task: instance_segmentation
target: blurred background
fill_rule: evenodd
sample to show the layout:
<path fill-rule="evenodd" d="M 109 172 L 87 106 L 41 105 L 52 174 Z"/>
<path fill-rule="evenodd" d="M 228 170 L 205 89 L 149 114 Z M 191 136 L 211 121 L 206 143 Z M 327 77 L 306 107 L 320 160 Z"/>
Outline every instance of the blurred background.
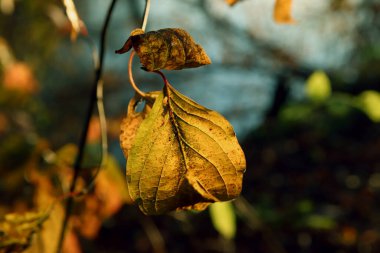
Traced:
<path fill-rule="evenodd" d="M 232 123 L 247 158 L 247 170 L 244 177 L 242 196 L 232 203 L 215 205 L 203 212 L 180 212 L 154 217 L 145 216 L 131 203 L 125 181 L 125 161 L 118 140 L 120 122 L 134 93 L 128 82 L 127 69 L 128 55 L 117 55 L 113 52 L 122 46 L 133 29 L 140 26 L 145 1 L 117 1 L 106 36 L 104 71 L 104 100 L 108 126 L 110 162 L 99 174 L 91 192 L 85 196 L 77 198 L 64 245 L 64 252 L 253 252 L 276 253 L 295 252 L 380 253 L 380 2 L 376 0 L 361 0 L 293 1 L 292 14 L 297 23 L 290 25 L 274 23 L 273 16 L 274 0 L 243 0 L 231 7 L 222 0 L 152 1 L 147 30 L 174 27 L 184 28 L 203 46 L 213 63 L 201 68 L 164 72 L 172 86 L 199 103 L 222 114 Z M 87 29 L 75 40 L 70 39 L 71 28 L 62 2 L 50 0 L 0 0 L 0 217 L 12 212 L 21 213 L 34 210 L 45 210 L 55 198 L 67 192 L 73 174 L 72 165 L 88 105 L 94 74 L 92 51 L 99 46 L 100 34 L 110 1 L 98 0 L 75 1 L 77 10 Z M 28 252 L 54 252 L 64 212 L 62 203 L 58 203 L 38 234 L 39 244 L 22 241 L 24 234 L 0 227 L 0 243 L 18 237 L 14 252 L 25 244 Z M 84 168 L 77 187 L 85 186 L 100 161 L 100 132 L 96 113 L 90 125 Z M 160 90 L 163 84 L 158 76 L 141 71 L 136 59 L 134 66 L 135 80 L 143 91 Z"/>

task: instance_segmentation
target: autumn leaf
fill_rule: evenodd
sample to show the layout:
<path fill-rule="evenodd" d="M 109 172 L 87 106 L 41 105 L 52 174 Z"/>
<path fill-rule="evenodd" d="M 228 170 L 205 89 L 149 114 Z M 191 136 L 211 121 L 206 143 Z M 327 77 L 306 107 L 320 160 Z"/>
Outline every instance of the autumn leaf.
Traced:
<path fill-rule="evenodd" d="M 63 188 L 67 188 L 64 185 L 68 179 L 65 177 L 70 177 L 71 169 L 66 165 L 62 165 L 65 163 L 62 158 L 71 153 L 75 153 L 76 149 L 74 145 L 65 145 L 57 154 L 57 166 L 54 172 L 46 173 L 33 169 L 29 174 L 30 182 L 35 186 L 34 193 L 34 203 L 37 208 L 44 210 L 48 206 L 49 214 L 49 218 L 44 223 L 39 233 L 37 233 L 30 246 L 25 253 L 46 252 L 55 252 L 59 243 L 60 231 L 62 227 L 62 221 L 64 218 L 65 212 L 63 204 L 57 201 L 57 195 L 58 190 L 55 185 L 53 179 L 60 178 Z M 77 237 L 74 232 L 71 225 L 71 221 L 70 220 L 63 244 L 62 253 L 75 253 L 79 252 L 79 245 Z M 56 174 L 56 172 L 61 173 L 63 175 Z M 84 186 L 78 185 L 79 188 Z M 83 185 L 83 179 L 81 182 Z"/>
<path fill-rule="evenodd" d="M 10 90 L 14 90 L 26 94 L 35 94 L 38 89 L 38 83 L 29 65 L 25 63 L 21 62 L 16 62 L 8 65 L 5 69 L 3 79 L 3 85 L 6 89 Z"/>
<path fill-rule="evenodd" d="M 160 93 L 147 117 L 141 124 L 137 131 L 133 145 L 129 153 L 127 164 L 127 179 L 130 195 L 144 213 L 149 215 L 160 214 L 174 210 L 189 209 L 204 210 L 210 203 L 234 199 L 240 194 L 242 186 L 242 177 L 246 167 L 244 153 L 239 145 L 232 127 L 223 116 L 196 103 L 174 89 L 167 81 L 162 93 Z"/>
<path fill-rule="evenodd" d="M 63 0 L 63 3 L 66 9 L 66 14 L 70 22 L 72 28 L 71 31 L 71 39 L 74 40 L 77 38 L 78 34 L 82 33 L 85 34 L 87 33 L 87 30 L 83 22 L 80 18 L 78 14 L 74 3 L 73 0 Z"/>
<path fill-rule="evenodd" d="M 274 14 L 273 12 L 274 20 L 278 23 L 284 23 L 288 24 L 295 23 L 295 20 L 292 18 L 291 11 L 292 0 L 276 0 L 274 8 Z"/>
<path fill-rule="evenodd" d="M 95 143 L 99 141 L 101 136 L 101 128 L 99 118 L 100 117 L 94 116 L 90 119 L 89 128 L 87 134 L 87 141 L 90 143 Z"/>
<path fill-rule="evenodd" d="M 128 157 L 129 151 L 131 148 L 138 128 L 147 115 L 151 109 L 153 105 L 155 99 L 159 94 L 156 92 L 147 93 L 145 100 L 136 93 L 134 97 L 130 101 L 128 106 L 127 115 L 123 119 L 120 126 L 121 131 L 120 136 L 120 144 L 123 152 L 126 158 Z M 144 108 L 140 113 L 135 111 L 138 104 L 142 99 L 145 103 Z"/>
<path fill-rule="evenodd" d="M 40 231 L 43 223 L 49 218 L 51 207 L 45 212 L 28 212 L 24 214 L 20 214 L 14 213 L 5 215 L 4 220 L 0 224 L 0 249 L 4 249 L 6 253 L 7 252 L 21 252 L 30 247 L 34 234 Z"/>
<path fill-rule="evenodd" d="M 113 156 L 109 155 L 108 157 L 106 166 L 103 170 L 99 171 L 98 177 L 95 184 L 95 188 L 94 193 L 101 201 L 101 207 L 99 211 L 99 214 L 102 219 L 108 218 L 116 213 L 120 209 L 123 204 L 132 202 L 129 195 L 127 186 L 125 178 L 123 173 L 117 161 Z"/>
<path fill-rule="evenodd" d="M 235 5 L 238 1 L 239 3 L 239 0 L 225 0 L 225 2 L 231 6 Z"/>
<path fill-rule="evenodd" d="M 168 28 L 144 33 L 144 31 L 140 29 L 134 30 L 122 48 L 115 52 L 121 54 L 129 51 L 132 47 L 136 51 L 144 68 L 149 71 L 153 71 L 162 69 L 171 70 L 177 70 L 185 68 L 192 68 L 210 64 L 211 60 L 200 45 L 196 44 L 191 36 L 185 30 L 177 28 Z"/>

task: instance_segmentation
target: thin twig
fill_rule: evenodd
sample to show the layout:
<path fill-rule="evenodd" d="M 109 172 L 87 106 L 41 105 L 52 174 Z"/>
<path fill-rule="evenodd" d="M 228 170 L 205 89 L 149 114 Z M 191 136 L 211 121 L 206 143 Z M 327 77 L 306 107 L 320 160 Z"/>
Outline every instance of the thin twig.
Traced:
<path fill-rule="evenodd" d="M 84 155 L 84 152 L 90 120 L 96 103 L 98 99 L 98 86 L 102 84 L 102 76 L 105 45 L 106 34 L 111 16 L 112 13 L 117 0 L 112 0 L 108 10 L 101 34 L 99 56 L 99 63 L 95 71 L 95 79 L 94 84 L 91 91 L 89 104 L 83 128 L 79 142 L 78 146 L 79 150 L 75 160 L 74 167 L 74 174 L 70 188 L 70 192 L 74 192 L 77 180 L 79 176 Z M 65 210 L 65 215 L 62 226 L 58 243 L 57 249 L 57 253 L 60 253 L 62 248 L 65 232 L 71 212 L 73 204 L 73 198 L 68 198 Z"/>
<path fill-rule="evenodd" d="M 145 8 L 144 13 L 142 25 L 141 29 L 144 31 L 145 31 L 148 19 L 150 9 L 150 5 L 151 1 L 150 0 L 146 0 Z"/>
<path fill-rule="evenodd" d="M 138 94 L 143 98 L 146 98 L 147 96 L 148 95 L 139 89 L 134 81 L 133 77 L 132 70 L 133 59 L 135 55 L 135 51 L 133 50 L 132 49 L 130 56 L 128 64 L 128 74 L 130 83 L 132 87 L 136 92 Z M 145 8 L 143 17 L 141 29 L 144 31 L 145 31 L 147 24 L 150 8 L 151 2 L 150 0 L 146 0 Z"/>
<path fill-rule="evenodd" d="M 161 233 L 152 219 L 153 218 L 147 217 L 143 217 L 140 221 L 148 238 L 150 242 L 152 247 L 152 251 L 155 253 L 163 253 L 167 252 L 165 245 L 165 241 Z"/>
<path fill-rule="evenodd" d="M 81 190 L 78 196 L 88 193 L 93 187 L 95 183 L 97 176 L 102 168 L 104 168 L 107 163 L 108 157 L 108 147 L 107 128 L 103 97 L 103 91 L 104 83 L 102 78 L 98 79 L 96 95 L 97 99 L 97 107 L 99 118 L 100 129 L 101 135 L 101 158 L 100 165 L 96 167 L 96 169 L 91 178 L 87 186 Z M 92 55 L 94 67 L 95 70 L 98 70 L 99 68 L 100 61 L 96 45 L 95 45 L 94 41 L 87 37 L 87 40 L 92 50 Z"/>

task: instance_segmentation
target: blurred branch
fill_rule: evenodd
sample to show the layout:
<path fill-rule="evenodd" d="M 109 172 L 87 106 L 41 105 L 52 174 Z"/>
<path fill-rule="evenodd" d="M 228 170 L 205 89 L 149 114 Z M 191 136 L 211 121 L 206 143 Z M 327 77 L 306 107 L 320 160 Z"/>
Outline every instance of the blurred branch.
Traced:
<path fill-rule="evenodd" d="M 163 253 L 167 252 L 166 248 L 165 247 L 165 242 L 163 237 L 153 220 L 149 217 L 145 216 L 147 217 L 143 217 L 140 221 L 149 240 L 151 244 L 153 252 L 158 253 Z"/>
<path fill-rule="evenodd" d="M 75 160 L 74 165 L 74 174 L 70 188 L 70 192 L 74 191 L 81 169 L 81 165 L 83 160 L 87 134 L 88 133 L 90 120 L 96 103 L 102 96 L 103 82 L 102 77 L 104 56 L 106 35 L 111 16 L 115 5 L 117 0 L 112 0 L 108 10 L 104 24 L 102 29 L 100 41 L 99 60 L 95 67 L 95 79 L 90 96 L 89 106 L 87 112 L 83 128 L 79 142 L 78 147 L 79 151 Z M 63 223 L 57 248 L 57 253 L 61 252 L 62 247 L 66 229 L 71 212 L 73 204 L 73 199 L 71 196 L 67 201 Z M 102 104 L 98 109 L 102 110 Z M 101 124 L 105 122 L 101 119 Z M 102 134 L 102 142 L 103 140 L 103 132 Z M 103 146 L 104 148 L 104 141 Z"/>
<path fill-rule="evenodd" d="M 285 249 L 281 242 L 271 229 L 262 222 L 256 210 L 244 197 L 240 196 L 239 198 L 234 201 L 235 206 L 237 211 L 244 217 L 247 224 L 252 230 L 257 231 L 257 230 L 261 231 L 263 238 L 271 252 L 276 253 L 286 253 Z"/>

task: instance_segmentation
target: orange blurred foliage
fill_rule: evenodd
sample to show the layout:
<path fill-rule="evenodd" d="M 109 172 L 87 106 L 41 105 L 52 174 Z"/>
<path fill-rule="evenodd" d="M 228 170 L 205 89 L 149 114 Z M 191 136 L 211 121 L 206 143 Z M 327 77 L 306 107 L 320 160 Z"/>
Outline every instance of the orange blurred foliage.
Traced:
<path fill-rule="evenodd" d="M 15 90 L 23 93 L 30 94 L 35 94 L 38 90 L 38 83 L 30 67 L 25 63 L 21 62 L 17 62 L 6 66 L 3 77 L 3 84 L 4 88 L 11 90 Z"/>
<path fill-rule="evenodd" d="M 89 143 L 93 143 L 99 141 L 101 134 L 101 130 L 99 118 L 95 116 L 91 118 L 87 135 L 87 140 Z"/>
<path fill-rule="evenodd" d="M 291 14 L 291 10 L 292 0 L 276 0 L 274 8 L 273 19 L 278 23 L 290 24 L 295 23 L 295 21 L 292 16 Z"/>

